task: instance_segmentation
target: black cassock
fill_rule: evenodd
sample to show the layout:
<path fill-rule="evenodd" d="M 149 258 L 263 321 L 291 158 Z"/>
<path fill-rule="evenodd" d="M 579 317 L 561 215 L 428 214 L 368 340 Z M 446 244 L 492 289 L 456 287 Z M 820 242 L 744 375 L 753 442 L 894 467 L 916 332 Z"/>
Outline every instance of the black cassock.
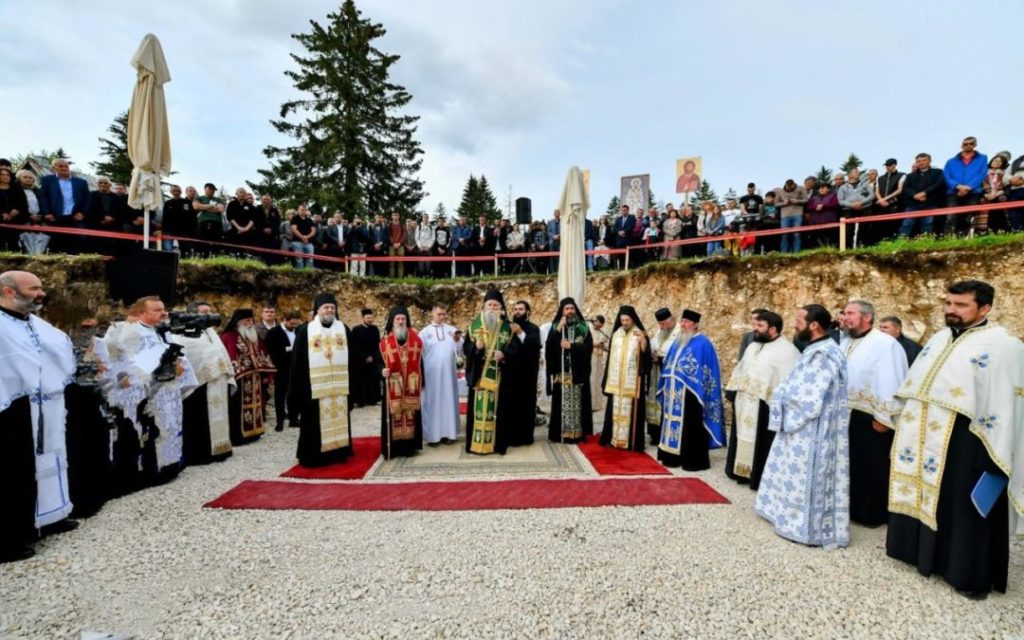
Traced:
<path fill-rule="evenodd" d="M 735 474 L 734 470 L 737 442 L 735 410 L 735 404 L 733 408 L 725 468 L 726 475 L 741 484 L 749 484 L 750 489 L 756 491 L 759 487 L 760 480 L 776 433 L 768 429 L 769 413 L 769 405 L 762 400 L 759 404 L 759 408 L 753 461 L 749 479 Z M 730 397 L 730 401 L 735 402 L 735 392 L 726 392 Z"/>
<path fill-rule="evenodd" d="M 380 354 L 380 346 L 381 336 L 379 328 L 375 325 L 368 326 L 361 324 L 349 330 L 350 340 L 349 344 L 350 352 L 349 362 L 350 372 L 350 405 L 361 406 L 374 405 L 381 401 L 381 384 L 382 358 Z M 369 363 L 365 362 L 368 357 L 373 360 Z"/>
<path fill-rule="evenodd" d="M 183 453 L 186 466 L 207 464 L 222 461 L 233 455 L 230 449 L 222 453 L 212 454 L 212 443 L 208 404 L 208 383 L 204 383 L 192 392 L 183 402 Z"/>
<path fill-rule="evenodd" d="M 289 420 L 299 420 L 299 435 L 297 449 L 297 457 L 300 464 L 306 467 L 321 466 L 341 461 L 352 455 L 351 416 L 352 398 L 349 394 L 348 411 L 348 435 L 349 445 L 325 452 L 321 452 L 321 439 L 319 399 L 313 399 L 310 380 L 308 342 L 308 325 L 304 324 L 297 328 L 292 355 L 291 378 L 288 389 L 288 410 Z M 353 353 L 351 343 L 352 331 L 346 327 L 347 341 L 349 348 L 349 368 L 350 390 L 354 380 L 351 365 Z M 377 373 L 376 380 L 380 379 L 381 374 Z"/>
<path fill-rule="evenodd" d="M 891 459 L 890 455 L 895 433 L 891 428 L 882 433 L 876 432 L 872 426 L 873 416 L 858 410 L 852 410 L 849 422 L 850 468 L 850 516 L 852 521 L 867 526 L 877 526 L 887 523 L 889 518 L 888 502 Z"/>
<path fill-rule="evenodd" d="M 68 481 L 70 498 L 74 506 L 71 517 L 78 518 L 88 517 L 97 513 L 113 493 L 113 463 L 111 457 L 112 430 L 117 429 L 107 405 L 98 386 L 73 383 L 65 387 L 66 423 L 66 439 L 68 458 Z"/>
<path fill-rule="evenodd" d="M 704 425 L 703 418 L 703 408 L 697 397 L 690 389 L 686 387 L 684 397 L 684 408 L 680 444 L 680 453 L 676 454 L 664 450 L 659 447 L 657 453 L 657 459 L 667 467 L 679 467 L 686 471 L 700 471 L 710 469 L 710 435 Z"/>
<path fill-rule="evenodd" d="M 989 456 L 983 442 L 969 430 L 970 418 L 957 414 L 947 449 L 936 514 L 938 531 L 934 531 L 914 518 L 900 514 L 890 514 L 886 548 L 888 556 L 915 565 L 922 575 L 938 574 L 957 590 L 1006 592 L 1009 560 L 1009 505 L 1006 491 L 998 498 L 987 518 L 982 518 L 972 503 L 971 492 L 984 471 L 1006 477 Z"/>
<path fill-rule="evenodd" d="M 640 354 L 640 368 L 641 376 L 639 397 L 634 400 L 634 412 L 631 432 L 632 436 L 629 449 L 635 451 L 644 451 L 646 434 L 646 401 L 648 385 L 653 383 L 649 380 L 652 361 L 649 342 L 647 346 Z M 613 430 L 613 397 L 606 392 L 606 408 L 600 444 L 607 446 L 611 446 Z M 610 361 L 612 354 L 610 337 L 604 376 L 602 382 L 602 391 L 606 387 Z"/>
<path fill-rule="evenodd" d="M 32 541 L 35 536 L 35 514 L 37 490 L 35 474 L 35 460 L 30 403 L 28 396 L 16 400 L 0 414 L 0 485 L 3 489 L 0 507 L 4 522 L 0 527 L 0 557 L 6 556 L 12 551 Z"/>
<path fill-rule="evenodd" d="M 577 337 L 572 342 L 569 350 L 562 350 L 561 343 L 563 336 L 556 326 L 552 326 L 545 344 L 546 384 L 551 397 L 551 406 L 548 437 L 551 442 L 579 443 L 593 433 L 593 419 L 590 392 L 590 378 L 593 349 L 593 337 L 588 329 L 582 338 Z M 582 433 L 580 437 L 566 436 L 563 432 L 563 419 L 577 422 Z M 559 381 L 563 373 L 571 373 L 574 388 L 570 392 L 579 397 L 566 397 L 566 386 Z M 576 424 L 568 424 L 569 431 L 574 433 Z"/>
<path fill-rule="evenodd" d="M 505 350 L 506 358 L 502 365 L 502 378 L 499 394 L 498 407 L 503 410 L 508 421 L 501 427 L 507 431 L 507 442 L 509 446 L 520 446 L 533 444 L 538 390 L 537 385 L 541 344 L 539 327 L 529 321 L 525 321 L 519 325 L 525 334 L 524 339 L 514 350 Z M 518 336 L 513 336 L 512 342 L 520 343 Z"/>

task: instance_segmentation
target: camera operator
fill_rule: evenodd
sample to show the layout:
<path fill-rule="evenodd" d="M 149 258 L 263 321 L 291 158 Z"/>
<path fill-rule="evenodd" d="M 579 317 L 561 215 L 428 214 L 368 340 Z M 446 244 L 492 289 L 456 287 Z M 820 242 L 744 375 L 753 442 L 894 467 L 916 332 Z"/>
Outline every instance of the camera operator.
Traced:
<path fill-rule="evenodd" d="M 234 392 L 236 385 L 233 366 L 227 351 L 214 328 L 221 324 L 221 316 L 209 312 L 209 305 L 194 302 L 189 308 L 204 309 L 203 313 L 171 313 L 169 331 L 166 337 L 169 342 L 182 346 L 184 355 L 194 369 L 198 387 L 183 401 L 183 452 L 186 465 L 195 465 L 224 460 L 233 454 L 229 434 L 229 419 L 228 410 L 229 394 Z"/>
<path fill-rule="evenodd" d="M 102 339 L 97 339 L 95 353 L 106 371 L 105 390 L 108 402 L 120 410 L 135 429 L 119 429 L 118 441 L 115 445 L 115 467 L 122 483 L 121 490 L 130 491 L 143 485 L 163 483 L 175 477 L 183 466 L 182 435 L 182 401 L 197 385 L 195 374 L 189 361 L 181 355 L 182 347 L 165 341 L 162 331 L 167 315 L 163 302 L 155 295 L 138 299 L 129 309 L 127 322 L 113 324 Z"/>

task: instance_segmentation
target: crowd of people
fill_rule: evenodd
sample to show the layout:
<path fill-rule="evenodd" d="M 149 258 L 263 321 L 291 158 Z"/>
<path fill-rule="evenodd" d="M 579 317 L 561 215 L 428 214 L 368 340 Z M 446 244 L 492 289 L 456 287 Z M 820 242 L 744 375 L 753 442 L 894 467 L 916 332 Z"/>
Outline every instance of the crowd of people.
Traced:
<path fill-rule="evenodd" d="M 445 306 L 433 306 L 428 324 L 417 328 L 405 306 L 392 307 L 380 332 L 372 309 L 361 309 L 359 325 L 350 328 L 339 319 L 339 302 L 330 292 L 316 296 L 307 312 L 291 311 L 279 322 L 275 308 L 235 309 L 219 336 L 213 329 L 221 321 L 203 301 L 170 315 L 159 297 L 144 297 L 131 306 L 126 318 L 88 336 L 76 357 L 70 338 L 37 316 L 46 291 L 31 272 L 0 273 L 0 359 L 9 365 L 0 382 L 0 482 L 5 488 L 0 556 L 6 561 L 29 557 L 32 539 L 76 527 L 69 516 L 94 514 L 107 498 L 171 480 L 187 466 L 219 461 L 264 434 L 271 400 L 276 429 L 299 428 L 296 458 L 306 468 L 342 463 L 353 454 L 351 410 L 380 403 L 380 454 L 385 460 L 463 441 L 467 453 L 486 456 L 533 444 L 540 393 L 550 398 L 546 438 L 570 446 L 596 435 L 601 446 L 639 452 L 653 444 L 659 462 L 688 472 L 711 469 L 710 450 L 727 446 L 724 474 L 756 491 L 755 510 L 784 538 L 810 546 L 843 547 L 850 543 L 850 520 L 868 527 L 888 525 L 886 554 L 914 565 L 925 575 L 938 574 L 968 598 L 980 598 L 1007 585 L 1010 531 L 1024 528 L 1024 434 L 1024 344 L 987 318 L 996 297 L 993 287 L 976 279 L 957 282 L 946 288 L 945 325 L 922 347 L 902 334 L 899 317 L 879 318 L 872 303 L 853 299 L 834 316 L 821 304 L 804 305 L 793 312 L 794 340 L 786 339 L 782 314 L 756 308 L 741 342 L 738 365 L 723 386 L 718 353 L 696 310 L 656 310 L 650 333 L 634 307 L 621 305 L 608 332 L 602 315 L 587 320 L 575 299 L 562 299 L 551 322 L 535 325 L 526 299 L 507 305 L 500 291 L 487 291 L 479 311 L 463 330 L 449 323 Z M 459 369 L 463 368 L 468 395 L 464 431 L 460 422 Z M 594 425 L 594 413 L 604 408 L 603 425 Z"/>
<path fill-rule="evenodd" d="M 748 184 L 746 194 L 723 201 L 692 201 L 632 211 L 625 205 L 618 212 L 585 222 L 584 249 L 596 252 L 587 256 L 587 269 L 619 268 L 636 266 L 652 260 L 671 260 L 726 253 L 737 255 L 838 245 L 839 231 L 835 228 L 795 231 L 802 226 L 827 224 L 874 214 L 889 214 L 1024 200 L 1024 155 L 1012 160 L 1009 151 L 1000 151 L 990 159 L 976 150 L 976 138 L 964 138 L 961 150 L 938 169 L 928 153 L 918 153 L 906 174 L 899 170 L 896 158 L 887 159 L 882 170 L 838 172 L 828 184 L 812 176 L 761 192 L 755 183 Z M 561 214 L 522 225 L 481 216 L 471 221 L 464 211 L 455 219 L 412 212 L 382 212 L 366 217 L 312 212 L 305 204 L 281 212 L 269 195 L 258 196 L 241 187 L 230 200 L 220 196 L 214 184 L 206 183 L 202 190 L 171 185 L 169 198 L 152 222 L 163 249 L 188 255 L 241 254 L 278 264 L 290 261 L 297 268 L 311 268 L 346 269 L 357 275 L 440 277 L 521 273 L 557 272 L 557 257 L 523 254 L 557 252 L 561 244 Z M 2 223 L 38 226 L 39 231 L 0 230 L 0 249 L 39 253 L 45 251 L 114 253 L 125 244 L 86 236 L 44 233 L 48 225 L 140 234 L 145 221 L 144 213 L 129 207 L 124 187 L 100 176 L 96 191 L 89 191 L 86 181 L 71 175 L 69 161 L 59 158 L 38 186 L 31 170 L 12 171 L 10 163 L 0 160 L 0 219 Z M 1024 230 L 1024 203 L 1018 208 L 945 216 L 940 214 L 855 225 L 851 242 L 856 246 L 870 245 L 889 238 L 931 234 L 981 233 Z M 794 230 L 760 237 L 745 235 L 757 230 Z M 662 244 L 704 238 L 704 243 Z"/>

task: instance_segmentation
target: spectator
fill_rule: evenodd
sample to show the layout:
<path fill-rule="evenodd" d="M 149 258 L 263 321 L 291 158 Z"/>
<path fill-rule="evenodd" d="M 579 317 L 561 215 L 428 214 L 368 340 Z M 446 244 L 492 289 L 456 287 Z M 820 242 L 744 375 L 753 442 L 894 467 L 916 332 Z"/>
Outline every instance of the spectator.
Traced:
<path fill-rule="evenodd" d="M 197 234 L 199 239 L 211 242 L 222 242 L 224 235 L 224 219 L 225 207 L 221 199 L 216 196 L 216 186 L 211 183 L 205 183 L 203 195 L 197 195 L 193 203 L 194 210 L 198 212 L 197 223 Z M 205 254 L 212 255 L 218 252 L 216 248 L 208 244 Z"/>
<path fill-rule="evenodd" d="M 674 208 L 670 208 L 668 212 L 668 217 L 662 225 L 663 241 L 669 243 L 679 240 L 682 232 L 683 223 L 679 217 L 677 212 Z M 662 248 L 662 256 L 664 260 L 676 260 L 680 258 L 683 248 L 679 245 L 668 245 Z"/>
<path fill-rule="evenodd" d="M 400 216 L 398 212 L 392 212 L 390 218 L 390 223 L 388 227 L 388 257 L 401 257 L 405 255 L 405 241 L 406 231 L 405 226 L 401 221 Z M 389 261 L 389 268 L 388 275 L 393 278 L 403 276 L 403 266 L 400 261 Z"/>
<path fill-rule="evenodd" d="M 548 241 L 548 252 L 556 252 L 560 251 L 561 227 L 560 214 L 560 210 L 556 209 L 553 212 L 553 220 L 547 225 Z M 552 256 L 549 260 L 549 273 L 557 273 L 559 260 L 558 256 Z"/>
<path fill-rule="evenodd" d="M 621 205 L 619 218 L 617 219 L 613 228 L 614 234 L 614 248 L 619 249 L 623 249 L 628 251 L 633 242 L 633 231 L 637 223 L 637 219 L 635 215 L 631 213 L 628 205 Z M 615 254 L 613 262 L 616 269 L 621 269 L 624 265 L 624 259 L 623 254 Z"/>
<path fill-rule="evenodd" d="M 510 221 L 503 220 L 502 223 L 503 228 L 508 228 L 503 241 L 504 246 L 508 253 L 522 253 L 525 249 L 526 240 L 525 236 L 518 225 L 512 225 Z M 523 257 L 506 258 L 506 273 L 518 273 L 522 271 Z"/>
<path fill-rule="evenodd" d="M 595 248 L 596 230 L 596 225 L 590 218 L 584 218 L 584 251 L 591 251 Z M 587 271 L 592 271 L 594 267 L 594 253 L 585 254 L 585 265 Z"/>
<path fill-rule="evenodd" d="M 430 222 L 429 214 L 423 212 L 420 223 L 415 228 L 414 237 L 417 254 L 424 257 L 431 257 L 434 244 L 434 229 Z M 418 275 L 421 277 L 431 277 L 432 265 L 430 261 L 422 261 L 418 263 Z"/>
<path fill-rule="evenodd" d="M 982 187 L 987 175 L 988 160 L 986 156 L 976 151 L 977 141 L 972 135 L 963 140 L 961 152 L 947 161 L 943 172 L 947 186 L 947 207 L 973 206 L 979 204 L 982 193 Z M 946 216 L 943 233 L 948 235 L 965 233 L 970 225 L 971 215 L 958 215 Z"/>
<path fill-rule="evenodd" d="M 361 277 L 366 275 L 366 258 L 369 238 L 366 226 L 365 226 L 361 217 L 355 216 L 353 219 L 353 224 L 348 228 L 350 229 L 349 238 L 346 245 L 350 255 L 349 272 L 354 275 Z"/>
<path fill-rule="evenodd" d="M 837 195 L 833 192 L 829 183 L 820 183 L 818 189 L 818 193 L 810 197 L 806 206 L 807 221 L 810 226 L 837 222 L 839 217 L 839 203 Z M 837 246 L 838 229 L 819 229 L 807 233 L 813 247 L 833 247 Z"/>
<path fill-rule="evenodd" d="M 291 250 L 296 253 L 300 253 L 311 257 L 294 257 L 295 269 L 308 269 L 313 267 L 313 260 L 311 256 L 314 254 L 313 239 L 317 232 L 317 228 L 310 216 L 308 208 L 304 205 L 299 205 L 297 209 L 297 215 L 291 218 L 291 231 L 292 235 Z"/>
<path fill-rule="evenodd" d="M 377 213 L 374 220 L 368 231 L 369 240 L 368 251 L 368 257 L 384 258 L 388 253 L 389 249 L 389 225 L 386 223 L 383 214 Z M 367 269 L 370 275 L 383 276 L 387 275 L 387 267 L 383 261 L 370 261 Z"/>
<path fill-rule="evenodd" d="M 178 185 L 171 185 L 170 190 L 170 198 L 164 202 L 160 219 L 160 228 L 162 236 L 174 236 L 184 238 L 194 237 L 196 228 L 196 214 L 192 206 L 192 202 L 182 196 L 182 188 Z M 172 239 L 163 238 L 161 242 L 163 251 L 173 251 L 176 247 L 184 256 L 187 246 L 185 242 Z"/>
<path fill-rule="evenodd" d="M 24 191 L 15 180 L 14 175 L 9 167 L 0 167 L 0 222 L 7 224 L 26 224 L 28 220 L 28 205 Z M 18 246 L 18 230 L 0 229 L 0 250 L 16 251 Z"/>
<path fill-rule="evenodd" d="M 1009 151 L 1001 151 L 994 156 L 989 163 L 986 179 L 983 184 L 983 190 L 981 204 L 992 204 L 1007 201 L 1005 185 L 1006 170 L 1010 164 Z M 982 234 L 987 233 L 989 229 L 996 230 L 1007 230 L 1005 211 L 995 211 L 990 213 L 983 211 L 976 214 L 973 221 L 973 228 L 976 233 Z"/>
<path fill-rule="evenodd" d="M 614 233 L 607 215 L 601 215 L 595 227 L 594 237 L 595 251 L 603 251 L 611 249 L 613 243 Z M 609 268 L 611 265 L 610 255 L 598 253 L 594 257 L 594 269 L 601 270 Z"/>
<path fill-rule="evenodd" d="M 776 193 L 773 191 L 768 191 L 765 195 L 759 227 L 763 230 L 776 230 L 780 228 L 781 224 L 781 208 L 776 201 Z M 762 236 L 758 242 L 763 253 L 770 252 L 778 250 L 780 235 Z"/>
<path fill-rule="evenodd" d="M 41 200 L 40 204 L 44 221 L 62 227 L 83 228 L 87 226 L 86 215 L 89 209 L 89 191 L 87 182 L 81 178 L 72 176 L 69 161 L 58 157 L 52 164 L 53 174 L 42 178 L 40 189 Z M 86 242 L 84 237 L 63 234 L 55 244 L 66 253 L 78 253 Z"/>
<path fill-rule="evenodd" d="M 1007 192 L 1007 200 L 1015 202 L 1024 201 L 1024 154 L 1013 161 L 1008 173 L 1004 176 Z M 1024 229 L 1024 208 L 1015 208 L 1007 211 L 1007 220 L 1010 230 L 1016 232 Z"/>
<path fill-rule="evenodd" d="M 405 231 L 403 243 L 404 247 L 404 255 L 407 257 L 415 257 L 418 253 L 416 242 L 416 236 L 417 224 L 414 214 L 404 221 Z M 413 275 L 417 272 L 417 263 L 402 261 L 400 265 L 399 273 L 404 276 Z"/>
<path fill-rule="evenodd" d="M 726 232 L 726 224 L 722 212 L 722 208 L 715 203 L 711 209 L 710 215 L 706 219 L 704 225 L 704 235 L 710 238 L 721 236 Z M 706 256 L 711 256 L 723 249 L 722 242 L 718 241 L 713 241 L 707 243 L 706 252 Z"/>
<path fill-rule="evenodd" d="M 804 188 L 807 194 L 808 198 L 817 192 L 818 180 L 816 176 L 808 176 L 804 181 Z"/>
<path fill-rule="evenodd" d="M 548 231 L 545 224 L 540 221 L 535 221 L 532 227 L 529 251 L 533 253 L 540 253 L 548 251 Z M 547 273 L 548 261 L 546 257 L 528 258 L 532 272 L 542 274 Z"/>
<path fill-rule="evenodd" d="M 739 207 L 736 199 L 729 198 L 726 203 L 726 208 L 721 212 L 724 220 L 726 233 L 737 233 L 740 229 L 740 219 L 742 212 Z M 739 255 L 739 239 L 733 238 L 725 241 L 725 248 L 731 255 Z"/>
<path fill-rule="evenodd" d="M 945 200 L 946 184 L 942 170 L 931 167 L 931 156 L 926 153 L 919 153 L 915 158 L 915 169 L 905 177 L 902 198 L 905 212 L 911 212 L 941 208 Z M 934 216 L 926 216 L 918 218 L 906 218 L 902 221 L 898 236 L 905 238 L 914 235 L 915 227 L 919 229 L 919 233 L 930 234 L 933 228 Z"/>
<path fill-rule="evenodd" d="M 473 228 L 472 235 L 475 246 L 475 256 L 482 258 L 491 258 L 491 260 L 481 260 L 474 263 L 475 271 L 476 275 L 488 274 L 492 271 L 493 261 L 493 256 L 495 255 L 496 239 L 493 226 L 489 225 L 486 217 L 482 215 L 478 217 L 478 225 Z"/>
<path fill-rule="evenodd" d="M 832 189 L 833 193 L 837 193 L 840 187 L 847 182 L 846 175 L 842 172 L 838 172 L 833 176 L 832 183 Z"/>
<path fill-rule="evenodd" d="M 439 215 L 433 230 L 433 243 L 430 250 L 430 255 L 437 257 L 447 257 L 452 255 L 452 246 L 454 242 L 452 230 L 448 225 L 444 215 Z M 434 278 L 451 278 L 455 272 L 452 263 L 446 261 L 436 260 L 431 263 L 431 273 Z"/>
<path fill-rule="evenodd" d="M 113 191 L 110 179 L 105 176 L 98 176 L 96 180 L 97 190 L 91 192 L 89 198 L 89 206 L 86 216 L 87 227 L 106 232 L 119 232 L 128 221 L 127 202 Z M 118 241 L 105 239 L 99 239 L 95 243 L 103 253 L 108 253 L 114 248 Z"/>
<path fill-rule="evenodd" d="M 874 187 L 866 180 L 862 180 L 859 169 L 853 167 L 848 174 L 846 182 L 838 189 L 837 196 L 842 216 L 854 218 L 870 214 L 872 204 L 874 200 Z M 860 226 L 856 224 L 854 228 L 853 247 L 858 246 L 858 242 L 865 245 L 873 244 L 870 235 L 869 225 Z"/>
<path fill-rule="evenodd" d="M 902 209 L 901 198 L 904 186 L 905 174 L 897 170 L 897 159 L 890 158 L 885 161 L 885 173 L 879 177 L 875 184 L 875 213 L 882 214 L 888 214 L 899 213 Z M 875 229 L 871 234 L 876 241 L 886 240 L 896 235 L 900 225 L 899 221 L 893 222 L 880 222 L 873 225 Z"/>
<path fill-rule="evenodd" d="M 339 210 L 331 218 L 328 225 L 323 230 L 323 249 L 322 253 L 332 258 L 343 259 L 347 254 L 347 244 L 349 240 L 349 230 L 346 226 L 343 216 Z M 334 271 L 345 271 L 345 266 L 344 262 L 334 260 L 327 262 L 327 268 Z"/>
<path fill-rule="evenodd" d="M 472 243 L 473 231 L 467 222 L 467 217 L 460 214 L 457 225 L 452 229 L 452 243 L 451 247 L 456 258 L 465 258 L 474 255 L 474 248 Z M 471 271 L 470 261 L 456 261 L 455 268 L 455 274 L 458 276 L 465 276 L 470 275 Z"/>
<path fill-rule="evenodd" d="M 280 246 L 279 236 L 282 219 L 278 208 L 274 205 L 272 197 L 265 193 L 260 199 L 260 203 L 255 211 L 255 218 L 260 236 L 259 244 L 265 248 L 276 249 Z M 267 255 L 267 262 L 273 264 L 284 262 L 278 256 Z"/>
<path fill-rule="evenodd" d="M 260 246 L 262 235 L 257 225 L 256 214 L 256 208 L 249 200 L 247 192 L 244 188 L 237 188 L 234 197 L 228 204 L 226 210 L 226 218 L 231 227 L 228 233 L 228 241 L 247 246 Z"/>
<path fill-rule="evenodd" d="M 686 203 L 680 206 L 680 232 L 679 239 L 684 240 L 692 239 L 697 237 L 698 229 L 698 218 L 695 214 L 692 207 Z M 692 243 L 680 246 L 680 255 L 685 258 L 696 257 L 699 245 Z"/>
<path fill-rule="evenodd" d="M 41 195 L 39 190 L 36 186 L 36 176 L 29 170 L 19 170 L 15 176 L 25 196 L 26 202 L 27 223 L 32 226 L 36 226 L 40 228 L 47 226 L 44 222 L 41 207 Z M 50 242 L 50 235 L 32 231 L 30 232 L 22 232 L 19 236 L 20 245 L 29 255 L 38 255 L 46 252 Z"/>
<path fill-rule="evenodd" d="M 781 189 L 776 189 L 777 202 L 780 208 L 780 227 L 784 229 L 797 228 L 802 226 L 804 211 L 809 195 L 805 187 L 798 186 L 793 179 L 788 179 Z M 780 248 L 781 252 L 786 253 L 792 252 L 797 254 L 801 249 L 801 236 L 799 232 L 781 235 Z M 812 176 L 805 180 L 805 186 L 809 182 L 816 183 Z"/>
<path fill-rule="evenodd" d="M 755 217 L 759 220 L 762 212 L 761 210 L 764 204 L 764 199 L 756 193 L 756 184 L 752 182 L 747 184 L 747 193 L 738 200 L 741 212 L 744 217 Z"/>
<path fill-rule="evenodd" d="M 277 248 L 283 251 L 291 252 L 291 242 L 293 238 L 291 228 L 291 219 L 298 214 L 295 209 L 287 209 L 280 226 L 278 235 L 280 244 Z"/>

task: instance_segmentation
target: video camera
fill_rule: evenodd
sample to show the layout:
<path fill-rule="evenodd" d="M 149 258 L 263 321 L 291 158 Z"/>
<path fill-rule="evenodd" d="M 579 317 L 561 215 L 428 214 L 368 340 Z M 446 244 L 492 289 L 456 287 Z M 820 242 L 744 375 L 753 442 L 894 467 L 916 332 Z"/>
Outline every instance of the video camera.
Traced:
<path fill-rule="evenodd" d="M 197 337 L 208 328 L 217 327 L 221 324 L 222 318 L 220 314 L 213 313 L 207 314 L 179 312 L 171 312 L 169 315 L 169 321 L 165 328 L 167 332 L 194 338 Z"/>

